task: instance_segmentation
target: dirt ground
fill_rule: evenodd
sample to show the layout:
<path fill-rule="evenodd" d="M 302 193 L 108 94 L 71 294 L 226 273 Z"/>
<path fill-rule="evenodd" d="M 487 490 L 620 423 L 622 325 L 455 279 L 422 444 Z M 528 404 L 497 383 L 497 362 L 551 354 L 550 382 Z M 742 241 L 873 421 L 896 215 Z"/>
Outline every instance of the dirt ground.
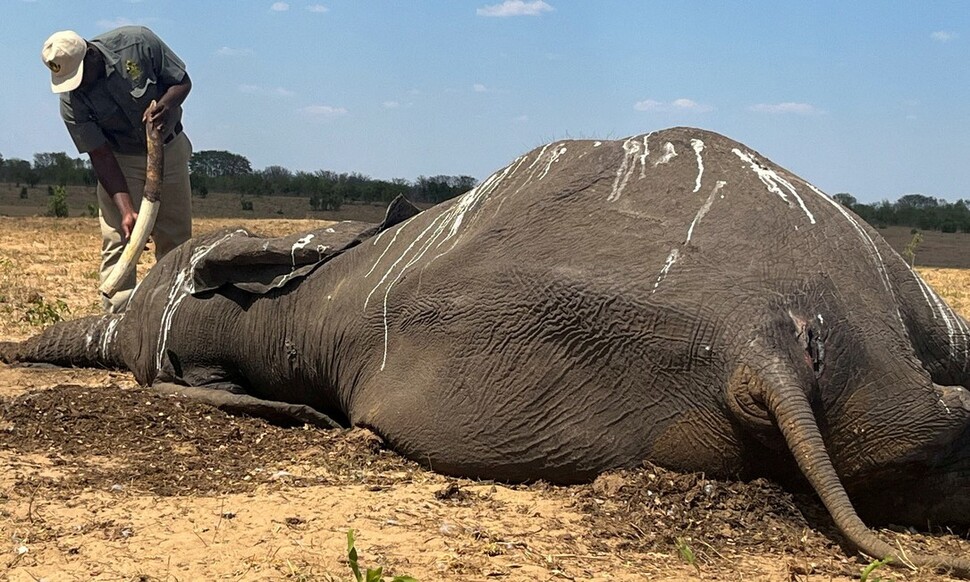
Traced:
<path fill-rule="evenodd" d="M 256 419 L 237 417 L 138 387 L 128 373 L 95 370 L 0 366 L 0 577 L 13 581 L 108 580 L 352 580 L 347 561 L 347 530 L 355 530 L 362 566 L 384 566 L 386 576 L 409 574 L 421 580 L 856 580 L 868 562 L 845 548 L 823 508 L 812 496 L 791 494 L 768 482 L 721 482 L 651 467 L 605 475 L 592 484 L 568 487 L 516 486 L 441 477 L 395 455 L 369 432 L 278 427 Z M 0 218 L 0 340 L 24 339 L 59 317 L 72 318 L 99 312 L 96 297 L 98 232 L 94 219 Z M 957 536 L 884 530 L 879 535 L 908 550 L 970 556 L 970 542 Z M 920 269 L 929 282 L 965 316 L 970 315 L 970 273 L 954 269 Z M 321 224 L 307 220 L 202 219 L 195 222 L 196 234 L 239 223 L 266 234 L 283 234 Z M 938 580 L 932 573 L 879 568 L 869 580 Z M 140 269 L 152 264 L 148 253 Z"/>

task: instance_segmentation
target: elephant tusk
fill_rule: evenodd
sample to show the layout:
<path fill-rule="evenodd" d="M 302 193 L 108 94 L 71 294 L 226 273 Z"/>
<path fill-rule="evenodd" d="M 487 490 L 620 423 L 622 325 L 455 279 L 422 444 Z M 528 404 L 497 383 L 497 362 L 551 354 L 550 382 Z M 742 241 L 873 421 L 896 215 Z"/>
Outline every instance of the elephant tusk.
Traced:
<path fill-rule="evenodd" d="M 142 251 L 153 229 L 159 210 L 164 161 L 164 149 L 160 131 L 150 123 L 146 123 L 147 153 L 146 180 L 137 220 L 129 240 L 119 260 L 100 287 L 100 291 L 109 298 L 117 292 L 121 284 L 136 267 Z M 151 107 L 155 105 L 153 100 Z"/>

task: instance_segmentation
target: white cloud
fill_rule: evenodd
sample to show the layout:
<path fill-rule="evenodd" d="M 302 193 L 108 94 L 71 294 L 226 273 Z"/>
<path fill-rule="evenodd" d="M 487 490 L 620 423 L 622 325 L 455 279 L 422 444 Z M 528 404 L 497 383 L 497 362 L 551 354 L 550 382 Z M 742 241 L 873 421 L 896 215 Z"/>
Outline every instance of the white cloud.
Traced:
<path fill-rule="evenodd" d="M 102 19 L 97 21 L 98 26 L 106 29 L 110 29 L 117 28 L 123 26 L 129 26 L 135 24 L 134 21 L 124 17 L 118 17 L 111 19 Z"/>
<path fill-rule="evenodd" d="M 241 93 L 266 96 L 291 97 L 295 95 L 295 92 L 282 87 L 272 88 L 266 88 L 258 85 L 242 84 L 237 87 Z"/>
<path fill-rule="evenodd" d="M 253 55 L 252 49 L 241 49 L 224 46 L 216 51 L 216 54 L 220 56 L 233 57 Z"/>
<path fill-rule="evenodd" d="M 554 10 L 549 4 L 542 0 L 522 1 L 524 0 L 504 0 L 501 4 L 489 5 L 476 10 L 476 14 L 480 16 L 491 17 L 528 16 L 537 16 L 544 12 L 549 12 Z"/>
<path fill-rule="evenodd" d="M 707 105 L 698 103 L 690 99 L 684 98 L 680 98 L 668 103 L 649 99 L 634 103 L 634 109 L 638 111 L 657 112 L 669 112 L 686 111 L 698 113 L 703 113 L 713 111 L 714 107 Z"/>
<path fill-rule="evenodd" d="M 950 31 L 944 31 L 935 31 L 930 34 L 930 38 L 935 41 L 943 43 L 948 42 L 957 38 L 958 34 Z"/>
<path fill-rule="evenodd" d="M 329 120 L 344 116 L 348 114 L 348 110 L 342 107 L 335 107 L 327 105 L 313 105 L 302 108 L 302 111 L 306 114 L 315 119 L 323 121 Z"/>
<path fill-rule="evenodd" d="M 400 103 L 396 101 L 390 100 L 382 103 L 382 107 L 386 109 L 396 109 L 401 107 Z"/>
<path fill-rule="evenodd" d="M 289 4 L 285 2 L 279 1 L 281 2 L 276 2 L 271 5 L 270 10 L 280 12 L 289 10 Z"/>
<path fill-rule="evenodd" d="M 329 8 L 323 5 L 319 4 L 308 5 L 307 10 L 314 13 L 325 13 L 329 11 Z"/>
<path fill-rule="evenodd" d="M 473 85 L 473 90 L 474 92 L 483 93 L 488 91 L 488 90 L 485 85 L 478 83 L 477 83 Z"/>
<path fill-rule="evenodd" d="M 773 104 L 758 104 L 748 107 L 750 111 L 762 113 L 777 114 L 816 115 L 825 112 L 812 105 L 807 103 L 787 102 Z"/>
<path fill-rule="evenodd" d="M 520 115 L 514 118 L 513 117 L 513 122 L 519 124 L 526 123 L 530 120 L 529 119 L 528 115 Z"/>

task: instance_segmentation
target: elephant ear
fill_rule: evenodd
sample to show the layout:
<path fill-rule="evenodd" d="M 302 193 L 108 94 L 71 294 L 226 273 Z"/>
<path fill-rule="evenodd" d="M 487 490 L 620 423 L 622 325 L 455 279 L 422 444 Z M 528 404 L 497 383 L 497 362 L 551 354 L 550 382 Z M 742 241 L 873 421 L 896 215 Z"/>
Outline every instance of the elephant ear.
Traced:
<path fill-rule="evenodd" d="M 211 248 L 193 266 L 193 294 L 198 294 L 229 286 L 254 294 L 264 294 L 305 277 L 319 266 L 370 238 L 416 215 L 421 210 L 400 195 L 391 202 L 381 223 L 376 224 L 352 221 L 344 221 L 331 226 L 276 238 L 265 238 L 250 236 L 235 236 Z"/>

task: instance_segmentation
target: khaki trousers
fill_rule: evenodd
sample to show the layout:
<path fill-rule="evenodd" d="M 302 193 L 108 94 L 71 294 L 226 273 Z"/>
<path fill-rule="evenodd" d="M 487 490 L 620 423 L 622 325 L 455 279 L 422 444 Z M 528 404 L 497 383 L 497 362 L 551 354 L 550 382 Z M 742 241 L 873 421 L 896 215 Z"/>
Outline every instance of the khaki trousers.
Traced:
<path fill-rule="evenodd" d="M 154 242 L 156 260 L 160 259 L 171 250 L 191 237 L 191 189 L 189 177 L 189 162 L 192 152 L 191 143 L 183 131 L 164 147 L 164 166 L 159 211 L 151 236 Z M 122 239 L 120 212 L 99 182 L 97 190 L 102 241 L 100 280 L 104 281 L 121 256 L 125 245 Z M 140 206 L 146 180 L 146 157 L 142 155 L 115 155 L 127 183 L 134 207 L 137 211 Z M 102 297 L 102 305 L 106 312 L 117 313 L 124 311 L 136 283 L 136 278 L 133 274 L 123 282 L 119 291 L 112 298 Z"/>

